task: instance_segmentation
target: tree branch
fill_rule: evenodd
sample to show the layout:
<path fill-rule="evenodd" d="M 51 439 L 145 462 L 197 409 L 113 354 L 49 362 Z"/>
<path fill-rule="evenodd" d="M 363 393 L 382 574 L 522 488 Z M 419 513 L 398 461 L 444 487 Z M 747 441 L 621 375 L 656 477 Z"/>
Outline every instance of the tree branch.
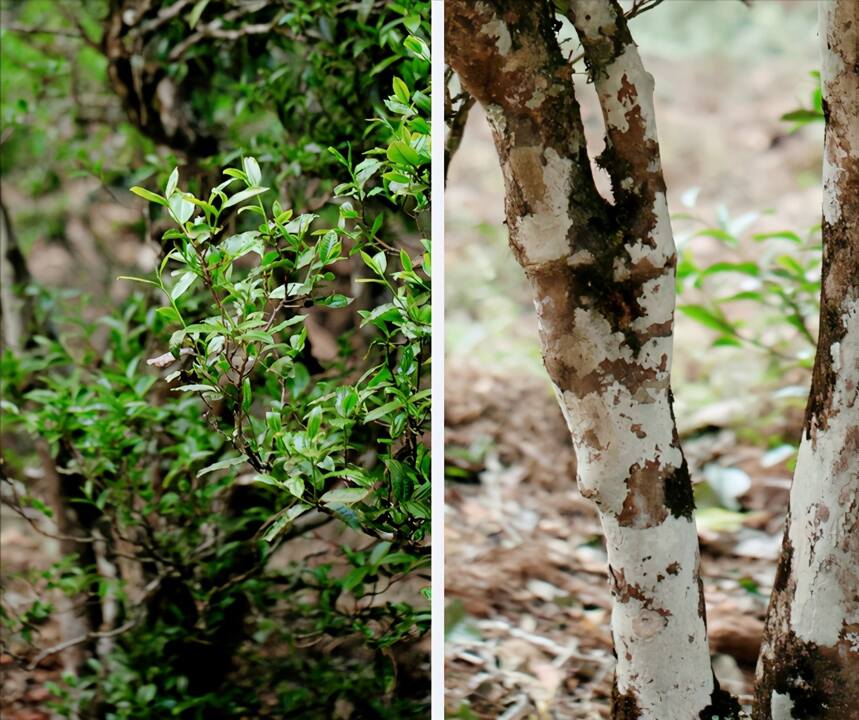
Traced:
<path fill-rule="evenodd" d="M 444 91 L 445 95 L 445 121 L 448 129 L 445 146 L 444 182 L 446 186 L 449 166 L 461 143 L 470 110 L 476 99 L 464 90 L 452 98 L 450 87 L 455 75 L 450 68 L 446 72 L 446 78 Z"/>
<path fill-rule="evenodd" d="M 114 638 L 128 631 L 137 625 L 144 616 L 145 602 L 156 592 L 166 575 L 159 575 L 148 584 L 142 597 L 135 607 L 133 617 L 122 625 L 108 631 L 92 631 L 61 642 L 39 652 L 30 663 L 27 669 L 32 671 L 46 658 L 78 645 L 86 643 L 92 640 Z"/>

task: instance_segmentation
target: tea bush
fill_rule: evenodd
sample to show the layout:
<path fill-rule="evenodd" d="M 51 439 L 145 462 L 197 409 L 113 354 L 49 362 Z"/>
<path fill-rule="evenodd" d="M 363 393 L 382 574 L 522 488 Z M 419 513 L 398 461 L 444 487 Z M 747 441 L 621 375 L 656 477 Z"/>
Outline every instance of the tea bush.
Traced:
<path fill-rule="evenodd" d="M 268 177 L 282 186 L 281 199 L 303 208 L 310 202 L 321 203 L 336 180 L 338 162 L 326 149 L 351 143 L 359 153 L 388 143 L 384 127 L 365 120 L 386 115 L 394 76 L 421 93 L 422 71 L 409 44 L 429 39 L 429 3 L 425 0 L 401 0 L 395 3 L 306 0 L 278 3 L 231 0 L 156 0 L 142 4 L 136 0 L 66 0 L 60 8 L 53 0 L 23 0 L 10 6 L 2 33 L 4 64 L 0 112 L 7 134 L 0 148 L 5 169 L 16 168 L 36 196 L 57 190 L 65 177 L 90 174 L 110 186 L 136 184 L 153 177 L 163 184 L 172 167 L 185 157 L 189 160 L 186 176 L 195 191 L 205 192 L 222 169 L 249 154 L 259 158 Z M 428 98 L 416 95 L 415 104 L 424 105 Z"/>
<path fill-rule="evenodd" d="M 387 72 L 390 89 L 361 138 L 349 116 L 356 148 L 344 143 L 323 153 L 333 197 L 314 213 L 296 212 L 263 179 L 278 181 L 290 160 L 270 144 L 261 163 L 246 150 L 210 191 L 199 191 L 205 176 L 192 173 L 193 193 L 177 168 L 157 172 L 166 184 L 132 190 L 152 203 L 154 221 L 173 224 L 163 235 L 164 256 L 153 276 L 126 279 L 140 288 L 112 313 L 93 322 L 66 297 L 31 286 L 29 298 L 40 329 L 21 352 L 6 349 L 2 359 L 6 502 L 38 531 L 59 536 L 66 554 L 49 569 L 24 572 L 33 601 L 3 604 L 4 648 L 23 664 L 38 662 L 62 646 L 48 647 L 41 630 L 56 616 L 62 594 L 85 609 L 87 632 L 75 641 L 88 652 L 85 664 L 52 686 L 56 710 L 64 717 L 147 718 L 328 717 L 423 718 L 428 710 L 428 667 L 422 639 L 429 630 L 430 459 L 427 444 L 430 412 L 429 57 L 425 29 L 429 3 L 406 5 L 363 4 L 357 11 L 385 60 L 373 79 Z M 25 476 L 38 459 L 59 485 L 59 505 Z M 313 328 L 337 318 L 335 348 L 326 355 L 313 346 Z M 330 59 L 357 40 L 319 25 Z M 207 2 L 197 3 L 191 28 L 205 19 Z M 285 23 L 309 22 L 310 4 Z M 261 85 L 276 94 L 275 81 L 258 75 Z M 320 77 L 334 71 L 320 60 Z"/>

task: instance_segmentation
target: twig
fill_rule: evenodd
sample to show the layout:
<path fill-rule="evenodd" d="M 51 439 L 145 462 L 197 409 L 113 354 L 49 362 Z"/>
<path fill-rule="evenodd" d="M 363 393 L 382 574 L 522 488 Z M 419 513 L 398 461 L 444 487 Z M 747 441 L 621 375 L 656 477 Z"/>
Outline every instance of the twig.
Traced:
<path fill-rule="evenodd" d="M 64 3 L 59 3 L 58 6 L 60 13 L 77 28 L 79 34 L 79 38 L 87 45 L 100 53 L 102 50 L 101 46 L 97 41 L 90 37 L 78 16 L 74 12 L 70 12 Z"/>
<path fill-rule="evenodd" d="M 12 23 L 5 26 L 7 30 L 20 34 L 27 35 L 47 35 L 63 37 L 87 41 L 82 35 L 73 31 L 57 28 L 56 29 L 21 25 L 16 23 Z"/>
<path fill-rule="evenodd" d="M 45 658 L 63 651 L 72 647 L 89 641 L 94 639 L 109 638 L 115 637 L 129 630 L 138 622 L 138 618 L 133 618 L 117 628 L 109 631 L 92 631 L 71 639 L 64 641 L 46 649 L 37 654 L 28 667 L 30 671 L 34 670 Z"/>
<path fill-rule="evenodd" d="M 292 34 L 289 29 L 278 24 L 282 16 L 281 14 L 276 15 L 270 22 L 245 25 L 237 28 L 227 29 L 223 28 L 223 23 L 232 21 L 265 8 L 266 2 L 255 5 L 249 5 L 242 9 L 227 13 L 196 31 L 187 37 L 172 49 L 169 57 L 172 62 L 181 58 L 190 47 L 201 40 L 208 38 L 231 40 L 235 41 L 246 36 L 273 33 L 288 35 Z"/>
<path fill-rule="evenodd" d="M 172 5 L 166 6 L 159 11 L 156 17 L 148 21 L 141 23 L 140 30 L 143 34 L 148 34 L 152 32 L 179 15 L 194 0 L 179 0 Z"/>
<path fill-rule="evenodd" d="M 14 503 L 5 499 L 1 502 L 8 507 L 14 512 L 26 520 L 31 527 L 39 534 L 48 538 L 61 541 L 69 541 L 79 543 L 92 543 L 96 541 L 96 538 L 92 536 L 75 536 L 49 532 L 41 528 L 35 520 L 27 514 L 21 501 L 20 495 L 13 479 L 7 476 L 1 478 L 10 485 L 12 491 Z"/>

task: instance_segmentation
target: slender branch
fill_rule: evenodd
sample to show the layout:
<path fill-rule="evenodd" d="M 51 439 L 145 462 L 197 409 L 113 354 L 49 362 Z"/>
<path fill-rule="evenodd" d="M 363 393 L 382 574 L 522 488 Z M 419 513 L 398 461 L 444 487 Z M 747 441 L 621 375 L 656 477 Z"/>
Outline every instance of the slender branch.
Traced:
<path fill-rule="evenodd" d="M 627 21 L 652 9 L 660 4 L 665 0 L 634 0 L 632 7 L 624 15 Z"/>
<path fill-rule="evenodd" d="M 78 40 L 86 40 L 81 34 L 69 30 L 58 28 L 48 28 L 31 26 L 27 26 L 15 23 L 5 24 L 5 29 L 12 32 L 24 35 L 47 35 L 70 38 Z"/>
<path fill-rule="evenodd" d="M 175 61 L 181 58 L 190 47 L 202 40 L 208 38 L 235 41 L 247 36 L 274 33 L 285 35 L 291 35 L 289 28 L 279 25 L 282 15 L 278 14 L 270 22 L 244 25 L 237 28 L 223 28 L 223 23 L 235 20 L 264 8 L 266 3 L 253 5 L 228 13 L 206 25 L 201 26 L 200 29 L 190 35 L 173 48 L 169 56 L 171 61 Z"/>
<path fill-rule="evenodd" d="M 134 616 L 122 625 L 108 631 L 92 631 L 61 642 L 39 652 L 29 664 L 28 669 L 32 671 L 46 658 L 80 644 L 86 643 L 95 639 L 105 639 L 117 637 L 136 626 L 144 616 L 145 603 L 155 592 L 160 586 L 165 576 L 161 574 L 149 583 L 143 596 L 134 609 Z"/>
<path fill-rule="evenodd" d="M 140 24 L 140 32 L 144 34 L 149 34 L 156 30 L 169 21 L 180 15 L 183 10 L 193 2 L 193 0 L 179 0 L 173 4 L 163 8 L 159 11 L 156 17 Z"/>
<path fill-rule="evenodd" d="M 87 45 L 100 53 L 102 48 L 99 43 L 88 34 L 79 16 L 69 10 L 64 3 L 58 3 L 58 9 L 63 16 L 77 28 L 79 34 L 79 38 Z"/>
<path fill-rule="evenodd" d="M 445 120 L 448 127 L 448 133 L 445 141 L 444 182 L 446 186 L 449 166 L 462 141 L 470 109 L 475 104 L 475 98 L 464 90 L 452 98 L 450 92 L 450 84 L 454 76 L 453 70 L 448 69 L 446 73 L 446 80 L 444 89 L 445 109 Z"/>

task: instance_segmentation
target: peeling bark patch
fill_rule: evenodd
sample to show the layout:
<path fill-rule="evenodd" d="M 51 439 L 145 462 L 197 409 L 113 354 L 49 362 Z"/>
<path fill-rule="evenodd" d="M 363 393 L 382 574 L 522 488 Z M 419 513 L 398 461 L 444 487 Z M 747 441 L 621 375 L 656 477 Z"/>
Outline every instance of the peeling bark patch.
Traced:
<path fill-rule="evenodd" d="M 633 526 L 644 526 L 660 524 L 666 518 L 667 514 L 665 503 L 665 488 L 666 474 L 665 469 L 658 460 L 648 460 L 642 465 L 637 464 L 630 467 L 630 473 L 627 482 L 628 492 L 621 512 L 617 518 L 621 525 Z M 673 467 L 669 472 L 674 473 Z"/>
<path fill-rule="evenodd" d="M 669 361 L 673 303 L 669 302 L 664 316 L 662 309 L 661 285 L 653 282 L 665 275 L 665 269 L 655 267 L 646 262 L 640 263 L 626 279 L 618 282 L 614 276 L 614 256 L 606 256 L 607 247 L 585 251 L 592 262 L 579 262 L 571 266 L 565 259 L 525 268 L 538 300 L 538 313 L 549 348 L 572 340 L 575 345 L 589 344 L 595 347 L 604 342 L 601 335 L 619 333 L 619 338 L 610 342 L 618 347 L 613 356 L 599 360 L 601 375 L 619 380 L 631 388 L 658 377 L 653 369 L 667 375 Z M 549 369 L 554 381 L 563 388 L 571 388 L 578 384 L 574 379 L 586 376 L 596 368 L 573 361 L 565 369 L 560 365 Z M 590 325 L 602 324 L 606 333 L 594 334 L 594 327 L 581 329 L 588 335 L 584 338 L 575 325 L 584 320 L 583 311 L 588 313 Z M 561 351 L 546 359 L 554 363 L 564 363 L 570 354 Z M 530 258 L 534 256 L 534 250 L 522 247 L 518 255 Z M 601 383 L 595 378 L 591 388 L 599 388 Z M 521 238 L 510 238 L 513 245 L 519 245 Z M 666 344 L 655 344 L 651 341 L 663 339 Z M 572 317 L 575 327 L 569 326 Z"/>
<path fill-rule="evenodd" d="M 613 332 L 621 333 L 627 346 L 637 355 L 647 337 L 646 333 L 639 334 L 633 327 L 633 322 L 645 315 L 641 302 L 644 293 L 643 286 L 650 277 L 631 277 L 618 281 L 615 276 L 614 265 L 615 253 L 607 254 L 604 248 L 600 261 L 590 265 L 579 265 L 567 268 L 570 275 L 570 285 L 576 289 L 576 296 L 572 298 L 578 307 L 593 308 L 608 320 Z M 655 268 L 650 271 L 658 276 L 662 274 L 662 268 Z"/>
<path fill-rule="evenodd" d="M 527 203 L 529 213 L 508 219 L 511 229 L 511 242 L 515 244 L 522 260 L 526 265 L 543 263 L 568 258 L 572 249 L 567 236 L 573 221 L 568 212 L 572 160 L 560 156 L 552 147 L 544 149 L 527 147 L 510 149 L 509 166 L 510 183 L 517 184 L 523 200 Z"/>
<path fill-rule="evenodd" d="M 770 704 L 770 713 L 773 718 L 793 718 L 793 703 L 791 699 L 788 695 L 784 695 L 772 690 Z"/>
<path fill-rule="evenodd" d="M 834 472 L 840 474 L 848 472 L 851 463 L 855 462 L 855 458 L 859 456 L 859 423 L 855 426 L 848 429 L 845 438 L 844 448 L 835 464 L 833 468 Z M 828 513 L 824 520 L 828 520 Z"/>
<path fill-rule="evenodd" d="M 482 32 L 488 35 L 496 40 L 496 45 L 498 52 L 502 55 L 507 55 L 510 51 L 512 47 L 512 40 L 506 24 L 503 20 L 497 18 L 483 25 Z"/>

